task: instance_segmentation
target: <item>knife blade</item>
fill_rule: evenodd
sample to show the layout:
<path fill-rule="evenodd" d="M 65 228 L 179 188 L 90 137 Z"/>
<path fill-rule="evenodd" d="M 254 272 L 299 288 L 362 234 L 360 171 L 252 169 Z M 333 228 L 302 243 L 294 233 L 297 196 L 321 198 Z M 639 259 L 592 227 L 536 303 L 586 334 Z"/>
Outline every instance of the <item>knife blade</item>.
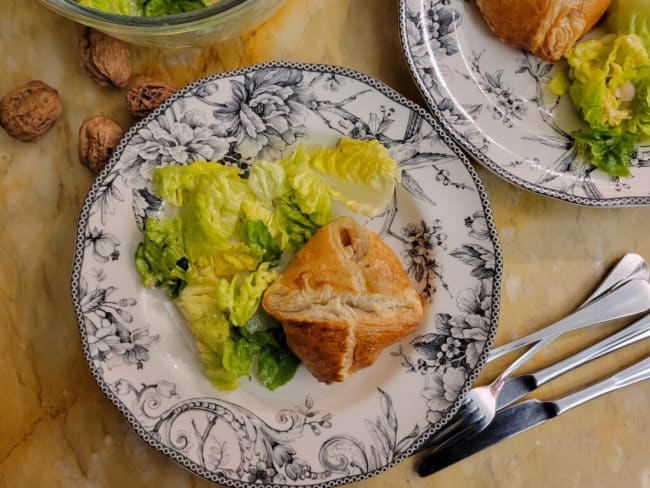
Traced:
<path fill-rule="evenodd" d="M 445 468 L 490 446 L 542 423 L 556 416 L 557 411 L 551 402 L 542 402 L 535 400 L 529 400 L 504 410 L 496 415 L 492 422 L 481 432 L 471 437 L 471 439 L 465 438 L 449 446 L 438 451 L 434 454 L 423 459 L 417 469 L 419 475 L 423 477 L 432 474 Z"/>
<path fill-rule="evenodd" d="M 505 409 L 498 413 L 488 427 L 479 433 L 461 439 L 425 457 L 417 467 L 418 474 L 423 477 L 430 475 L 501 441 L 537 426 L 557 416 L 590 400 L 605 394 L 646 379 L 650 378 L 650 356 L 626 369 L 602 381 L 555 400 L 551 401 L 528 400 Z"/>
<path fill-rule="evenodd" d="M 537 371 L 510 378 L 504 385 L 497 398 L 497 410 L 503 409 L 536 389 L 565 373 L 573 369 L 627 346 L 650 337 L 650 315 L 645 316 L 613 334 L 587 348 L 551 365 Z"/>

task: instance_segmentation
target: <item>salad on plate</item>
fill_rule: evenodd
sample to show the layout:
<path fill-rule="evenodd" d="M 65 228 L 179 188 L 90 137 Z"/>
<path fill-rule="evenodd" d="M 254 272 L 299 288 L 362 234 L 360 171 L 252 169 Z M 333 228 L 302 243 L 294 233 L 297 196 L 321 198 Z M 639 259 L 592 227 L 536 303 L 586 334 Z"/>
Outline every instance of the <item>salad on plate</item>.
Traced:
<path fill-rule="evenodd" d="M 264 291 L 279 275 L 283 263 L 320 228 L 334 219 L 334 205 L 342 205 L 345 210 L 368 216 L 378 215 L 386 208 L 400 179 L 400 170 L 384 146 L 375 140 L 366 141 L 343 138 L 335 148 L 323 147 L 310 150 L 302 145 L 283 159 L 276 161 L 258 161 L 253 163 L 246 178 L 239 174 L 239 169 L 214 162 L 199 161 L 185 166 L 166 166 L 155 169 L 152 180 L 155 190 L 165 204 L 160 214 L 147 219 L 142 240 L 136 249 L 135 264 L 145 287 L 164 288 L 180 310 L 194 336 L 205 373 L 215 387 L 224 390 L 237 389 L 241 377 L 255 375 L 264 386 L 272 390 L 290 381 L 300 362 L 287 345 L 282 326 L 258 308 Z"/>
<path fill-rule="evenodd" d="M 568 70 L 559 71 L 549 84 L 549 88 L 558 95 L 569 95 L 582 120 L 586 121 L 587 127 L 576 134 L 578 147 L 584 159 L 598 168 L 613 176 L 630 176 L 629 163 L 636 145 L 650 139 L 650 3 L 644 0 L 617 0 L 612 3 L 605 20 L 605 25 L 610 32 L 605 36 L 580 42 L 567 52 L 564 57 L 568 63 Z"/>

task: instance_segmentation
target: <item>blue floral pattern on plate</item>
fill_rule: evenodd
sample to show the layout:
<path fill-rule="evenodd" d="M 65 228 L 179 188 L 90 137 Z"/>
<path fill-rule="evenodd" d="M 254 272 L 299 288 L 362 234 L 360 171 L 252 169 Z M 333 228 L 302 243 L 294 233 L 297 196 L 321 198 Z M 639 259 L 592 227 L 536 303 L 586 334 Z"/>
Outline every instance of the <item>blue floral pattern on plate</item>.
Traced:
<path fill-rule="evenodd" d="M 611 177 L 589 165 L 578 154 L 574 133 L 582 127 L 568 97 L 557 97 L 546 87 L 558 66 L 502 43 L 489 29 L 475 3 L 464 0 L 400 0 L 400 27 L 403 50 L 412 75 L 431 110 L 452 138 L 478 161 L 513 184 L 535 192 L 582 205 L 606 207 L 650 204 L 650 144 L 638 146 L 630 162 L 632 176 L 625 178 Z"/>
<path fill-rule="evenodd" d="M 502 262 L 486 192 L 465 156 L 426 112 L 375 80 L 343 68 L 277 62 L 209 77 L 185 87 L 127 134 L 89 192 L 80 217 L 72 279 L 72 293 L 85 356 L 100 387 L 139 435 L 148 443 L 202 477 L 230 486 L 333 486 L 373 476 L 415 453 L 428 437 L 451 418 L 482 367 L 497 326 Z M 274 393 L 245 378 L 236 392 L 220 392 L 212 388 L 202 372 L 191 337 L 173 304 L 161 290 L 143 290 L 132 260 L 146 217 L 162 209 L 151 187 L 151 173 L 156 167 L 211 158 L 239 168 L 244 177 L 255 159 L 281 157 L 300 143 L 311 145 L 335 144 L 341 136 L 378 139 L 399 163 L 403 177 L 388 208 L 378 217 L 358 219 L 380 235 L 397 252 L 426 306 L 425 321 L 413 335 L 383 353 L 377 362 L 339 385 L 318 384 L 302 367 L 292 381 Z"/>

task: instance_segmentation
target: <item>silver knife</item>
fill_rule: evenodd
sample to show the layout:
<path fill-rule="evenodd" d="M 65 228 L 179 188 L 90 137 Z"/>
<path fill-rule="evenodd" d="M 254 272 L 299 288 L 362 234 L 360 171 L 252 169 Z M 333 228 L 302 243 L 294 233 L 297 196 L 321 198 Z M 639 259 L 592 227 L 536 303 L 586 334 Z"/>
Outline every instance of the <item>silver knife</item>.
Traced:
<path fill-rule="evenodd" d="M 626 369 L 604 380 L 573 393 L 552 401 L 529 400 L 515 405 L 499 412 L 489 426 L 480 433 L 466 437 L 424 458 L 417 467 L 418 474 L 423 477 L 430 475 L 518 433 L 525 431 L 599 396 L 650 378 L 650 356 Z"/>
<path fill-rule="evenodd" d="M 503 409 L 536 389 L 571 370 L 619 349 L 650 337 L 650 315 L 647 315 L 614 334 L 586 349 L 556 363 L 532 373 L 524 374 L 510 378 L 504 385 L 497 398 L 497 410 Z"/>

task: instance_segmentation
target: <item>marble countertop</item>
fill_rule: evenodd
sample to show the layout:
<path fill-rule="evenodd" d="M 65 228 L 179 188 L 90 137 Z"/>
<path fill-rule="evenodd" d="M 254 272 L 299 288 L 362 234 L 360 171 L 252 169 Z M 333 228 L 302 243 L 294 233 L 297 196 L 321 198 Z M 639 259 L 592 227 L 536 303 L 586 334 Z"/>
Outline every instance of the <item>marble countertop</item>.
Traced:
<path fill-rule="evenodd" d="M 130 122 L 122 101 L 123 91 L 98 88 L 82 71 L 78 50 L 79 27 L 30 1 L 3 0 L 3 9 L 12 14 L 0 16 L 0 95 L 32 79 L 41 79 L 60 91 L 65 115 L 44 138 L 32 143 L 21 143 L 0 131 L 0 331 L 0 399 L 0 487 L 170 487 L 211 486 L 143 443 L 96 386 L 83 358 L 70 296 L 69 281 L 77 217 L 93 177 L 77 160 L 77 131 L 83 117 L 101 112 L 127 126 Z M 583 208 L 545 198 L 516 188 L 478 167 L 491 201 L 504 256 L 501 320 L 496 344 L 528 332 L 561 317 L 578 305 L 609 266 L 624 253 L 634 251 L 650 259 L 649 208 L 603 209 Z M 491 448 L 424 480 L 415 475 L 413 458 L 358 486 L 378 488 L 458 486 L 503 487 L 650 487 L 650 414 L 650 383 L 646 382 L 609 394 L 548 423 Z M 164 79 L 180 85 L 203 75 L 273 59 L 329 63 L 349 67 L 375 76 L 408 97 L 421 102 L 401 54 L 397 28 L 397 2 L 382 0 L 289 0 L 273 18 L 248 35 L 202 50 L 160 51 L 133 47 L 134 74 Z M 600 360 L 540 390 L 540 398 L 554 397 L 648 355 L 650 344 L 642 343 Z M 531 366 L 546 363 L 613 330 L 616 325 L 580 332 L 544 351 Z M 497 364 L 485 370 L 483 380 L 495 375 Z"/>

